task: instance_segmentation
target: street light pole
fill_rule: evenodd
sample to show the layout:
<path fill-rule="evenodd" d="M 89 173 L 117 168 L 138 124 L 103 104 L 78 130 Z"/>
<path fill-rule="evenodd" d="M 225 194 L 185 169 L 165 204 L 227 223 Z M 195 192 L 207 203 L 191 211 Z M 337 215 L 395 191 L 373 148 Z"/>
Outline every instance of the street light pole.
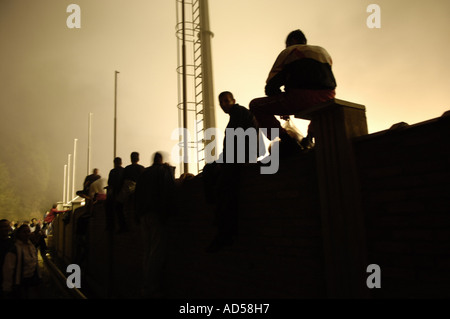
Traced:
<path fill-rule="evenodd" d="M 71 154 L 68 154 L 67 174 L 67 190 L 66 188 L 67 194 L 67 202 L 71 202 L 72 199 L 70 197 L 70 179 L 71 161 Z"/>
<path fill-rule="evenodd" d="M 185 9 L 185 1 L 183 0 L 182 3 L 182 63 L 183 85 L 183 126 L 184 130 L 183 131 L 183 145 L 184 149 L 183 152 L 184 174 L 189 172 L 188 153 L 188 149 L 187 126 L 187 77 L 186 54 L 186 32 Z"/>
<path fill-rule="evenodd" d="M 114 159 L 117 155 L 117 76 L 119 72 L 120 71 L 115 71 L 115 89 L 114 108 Z"/>
<path fill-rule="evenodd" d="M 74 145 L 73 160 L 72 171 L 73 169 L 72 176 L 72 194 L 71 192 L 72 198 L 75 198 L 75 191 L 76 167 L 76 159 L 77 143 L 78 139 L 74 139 Z"/>
<path fill-rule="evenodd" d="M 64 167 L 64 175 L 63 192 L 63 204 L 64 206 L 67 202 L 67 198 L 66 200 L 67 194 L 66 195 L 67 178 L 67 164 L 65 164 Z"/>
<path fill-rule="evenodd" d="M 91 170 L 91 147 L 92 137 L 91 139 L 92 131 L 92 119 L 93 113 L 89 113 L 88 124 L 88 140 L 87 159 L 87 175 L 89 175 Z"/>

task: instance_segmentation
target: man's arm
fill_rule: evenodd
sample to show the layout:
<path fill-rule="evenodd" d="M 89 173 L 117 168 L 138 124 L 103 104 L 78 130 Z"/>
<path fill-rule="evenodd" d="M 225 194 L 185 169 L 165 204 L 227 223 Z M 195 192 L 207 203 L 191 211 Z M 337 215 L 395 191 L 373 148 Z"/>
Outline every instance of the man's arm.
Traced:
<path fill-rule="evenodd" d="M 284 50 L 279 54 L 270 71 L 268 77 L 266 81 L 265 92 L 267 96 L 272 96 L 281 93 L 281 88 L 286 82 L 287 74 L 285 68 L 286 61 L 291 53 L 293 48 L 289 48 Z"/>
<path fill-rule="evenodd" d="M 281 87 L 285 84 L 286 80 L 286 75 L 287 75 L 285 70 L 282 70 L 268 80 L 266 85 L 265 88 L 265 94 L 268 96 L 272 96 L 281 93 Z"/>

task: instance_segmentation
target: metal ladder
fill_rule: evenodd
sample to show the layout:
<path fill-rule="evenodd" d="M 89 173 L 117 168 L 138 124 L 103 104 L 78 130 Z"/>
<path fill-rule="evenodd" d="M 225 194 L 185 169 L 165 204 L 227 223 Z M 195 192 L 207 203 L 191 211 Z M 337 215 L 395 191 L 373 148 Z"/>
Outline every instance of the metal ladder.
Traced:
<path fill-rule="evenodd" d="M 180 14 L 184 4 L 185 16 L 185 33 L 186 59 L 186 71 L 187 84 L 186 82 L 187 98 L 186 105 L 188 106 L 187 110 L 190 114 L 186 127 L 189 131 L 193 130 L 195 134 L 188 142 L 188 148 L 195 149 L 196 157 L 196 167 L 197 173 L 201 172 L 205 163 L 204 122 L 203 87 L 202 70 L 202 50 L 200 14 L 200 0 L 195 0 L 187 1 L 177 0 L 177 22 L 176 29 L 178 41 L 178 51 L 180 51 L 182 36 L 182 17 Z M 184 127 L 181 119 L 184 108 L 184 103 L 182 95 L 179 91 L 178 105 L 179 115 L 179 123 L 180 127 Z M 177 70 L 179 78 L 183 76 L 182 71 L 183 63 L 180 59 L 180 54 L 178 54 L 178 65 Z M 178 145 L 184 146 L 182 139 Z"/>

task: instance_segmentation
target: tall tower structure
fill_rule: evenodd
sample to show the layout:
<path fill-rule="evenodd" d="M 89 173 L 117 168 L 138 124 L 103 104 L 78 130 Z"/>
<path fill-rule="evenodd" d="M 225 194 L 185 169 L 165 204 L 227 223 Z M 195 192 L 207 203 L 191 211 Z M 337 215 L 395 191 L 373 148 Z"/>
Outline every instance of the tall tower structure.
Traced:
<path fill-rule="evenodd" d="M 205 139 L 205 131 L 209 128 L 215 128 L 214 90 L 213 85 L 211 42 L 213 35 L 209 26 L 209 9 L 207 0 L 176 0 L 177 8 L 177 16 L 176 33 L 178 45 L 178 64 L 177 68 L 178 78 L 178 117 L 179 127 L 183 129 L 179 142 L 180 153 L 183 157 L 182 173 L 199 173 L 206 162 L 214 160 L 216 154 L 208 154 L 204 151 L 207 145 L 209 150 L 216 150 L 215 140 Z"/>

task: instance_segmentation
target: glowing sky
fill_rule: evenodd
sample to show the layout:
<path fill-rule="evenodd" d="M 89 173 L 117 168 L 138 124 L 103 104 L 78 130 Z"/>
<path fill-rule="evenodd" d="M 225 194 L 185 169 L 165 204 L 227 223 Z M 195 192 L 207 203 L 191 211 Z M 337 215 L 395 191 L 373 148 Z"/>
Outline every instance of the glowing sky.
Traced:
<path fill-rule="evenodd" d="M 63 168 L 69 154 L 73 153 L 73 140 L 77 137 L 77 190 L 87 172 L 87 149 L 88 115 L 93 112 L 92 153 L 92 167 L 98 167 L 105 178 L 112 167 L 113 141 L 114 70 L 120 71 L 118 82 L 118 154 L 128 166 L 131 151 L 141 152 L 141 164 L 149 166 L 152 153 L 159 150 L 170 152 L 176 143 L 170 135 L 178 126 L 177 105 L 177 53 L 175 0 L 71 0 L 0 0 L 0 102 L 2 113 L 2 153 L 18 138 L 39 145 L 49 169 L 42 172 L 49 204 L 62 199 Z M 247 107 L 252 98 L 263 96 L 266 77 L 278 53 L 283 49 L 286 36 L 293 29 L 302 28 L 310 44 L 323 46 L 333 58 L 333 70 L 338 83 L 337 98 L 366 105 L 369 131 L 376 132 L 402 121 L 412 124 L 437 117 L 450 108 L 446 97 L 450 84 L 450 67 L 448 63 L 450 19 L 450 2 L 446 0 L 415 1 L 399 0 L 362 1 L 358 0 L 209 0 L 210 26 L 213 33 L 212 46 L 214 90 L 216 96 L 223 90 L 232 91 L 238 103 Z M 81 7 L 81 29 L 68 29 L 66 7 L 73 2 Z M 373 2 L 381 7 L 381 29 L 368 29 L 366 8 Z M 216 103 L 216 122 L 219 129 L 225 128 L 228 118 Z M 304 131 L 306 123 L 297 120 L 298 126 Z"/>

